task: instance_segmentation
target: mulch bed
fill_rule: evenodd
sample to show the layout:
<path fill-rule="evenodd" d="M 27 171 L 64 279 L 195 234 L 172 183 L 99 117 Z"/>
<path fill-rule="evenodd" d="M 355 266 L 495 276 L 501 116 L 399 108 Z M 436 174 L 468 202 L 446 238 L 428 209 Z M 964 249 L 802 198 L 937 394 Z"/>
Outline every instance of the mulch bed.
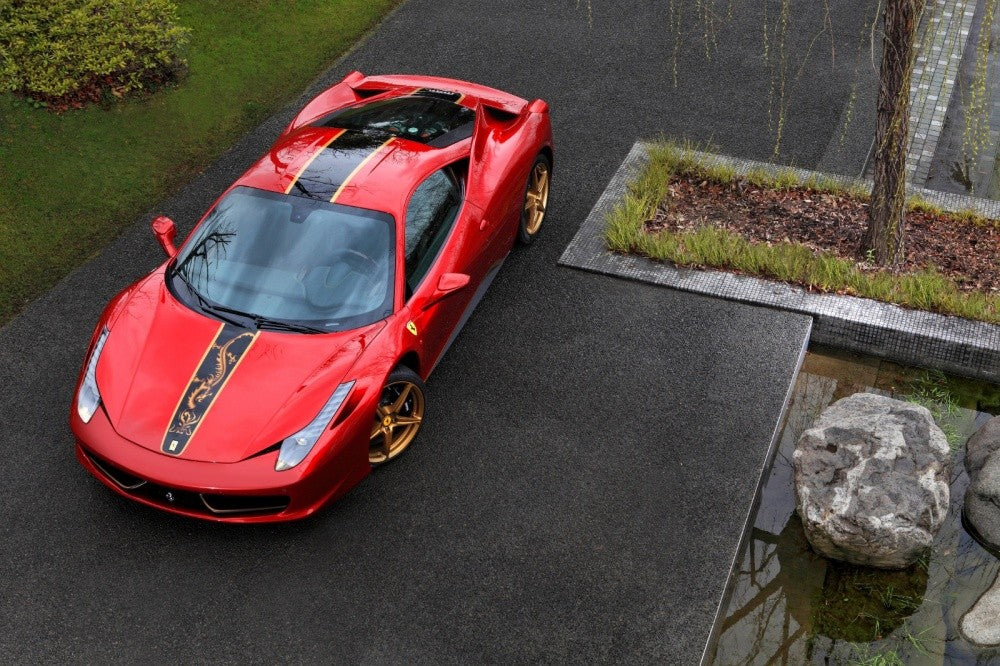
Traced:
<path fill-rule="evenodd" d="M 124 89 L 125 73 L 94 76 L 82 84 L 78 89 L 60 96 L 48 95 L 31 91 L 19 91 L 19 95 L 37 103 L 43 103 L 47 110 L 57 113 L 81 109 L 92 104 L 108 104 L 125 97 L 140 97 L 176 82 L 184 71 L 180 65 L 149 72 L 142 78 L 142 88 L 126 93 Z"/>
<path fill-rule="evenodd" d="M 874 269 L 859 258 L 859 246 L 867 224 L 868 204 L 845 194 L 833 194 L 804 189 L 778 190 L 753 186 L 741 178 L 724 185 L 688 176 L 675 176 L 671 180 L 667 197 L 645 227 L 648 232 L 664 230 L 683 232 L 707 225 L 737 233 L 752 242 L 770 244 L 788 242 L 804 245 L 816 251 L 827 251 L 854 262 L 862 269 Z M 904 273 L 931 267 L 954 281 L 962 291 L 1000 291 L 1000 225 L 975 223 L 930 213 L 912 211 L 907 213 Z"/>

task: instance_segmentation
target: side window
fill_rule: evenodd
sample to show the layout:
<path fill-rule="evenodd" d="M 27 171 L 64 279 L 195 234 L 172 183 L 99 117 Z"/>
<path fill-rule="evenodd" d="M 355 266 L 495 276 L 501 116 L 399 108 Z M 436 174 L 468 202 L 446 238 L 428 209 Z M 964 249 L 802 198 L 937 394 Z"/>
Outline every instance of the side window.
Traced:
<path fill-rule="evenodd" d="M 448 169 L 436 171 L 420 184 L 413 194 L 408 206 L 405 223 L 405 273 L 408 295 L 414 291 L 435 260 L 457 217 L 461 204 L 461 192 L 459 184 Z"/>

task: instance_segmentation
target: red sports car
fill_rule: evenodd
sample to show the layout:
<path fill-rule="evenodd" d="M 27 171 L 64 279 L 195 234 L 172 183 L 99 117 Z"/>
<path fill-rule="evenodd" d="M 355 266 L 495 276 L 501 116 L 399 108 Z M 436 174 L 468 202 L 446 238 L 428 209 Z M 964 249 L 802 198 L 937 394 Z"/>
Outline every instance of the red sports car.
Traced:
<path fill-rule="evenodd" d="M 69 415 L 80 463 L 110 488 L 141 503 L 194 517 L 238 522 L 291 520 L 307 516 L 359 483 L 373 467 L 398 457 L 416 438 L 426 411 L 425 380 L 447 349 L 517 240 L 526 245 L 537 236 L 546 211 L 553 156 L 548 105 L 463 81 L 421 76 L 364 76 L 356 71 L 311 101 L 284 131 L 272 148 L 219 198 L 179 248 L 174 248 L 174 222 L 161 216 L 151 225 L 169 260 L 111 300 L 97 323 Z"/>

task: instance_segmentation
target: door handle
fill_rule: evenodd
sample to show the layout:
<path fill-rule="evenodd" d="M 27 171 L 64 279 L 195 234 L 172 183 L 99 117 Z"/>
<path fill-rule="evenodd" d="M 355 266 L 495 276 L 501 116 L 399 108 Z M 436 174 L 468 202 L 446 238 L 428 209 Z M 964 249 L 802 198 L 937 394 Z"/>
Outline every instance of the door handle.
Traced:
<path fill-rule="evenodd" d="M 487 218 L 483 217 L 480 222 L 480 226 L 479 227 L 481 231 L 483 231 L 489 226 L 489 222 Z"/>

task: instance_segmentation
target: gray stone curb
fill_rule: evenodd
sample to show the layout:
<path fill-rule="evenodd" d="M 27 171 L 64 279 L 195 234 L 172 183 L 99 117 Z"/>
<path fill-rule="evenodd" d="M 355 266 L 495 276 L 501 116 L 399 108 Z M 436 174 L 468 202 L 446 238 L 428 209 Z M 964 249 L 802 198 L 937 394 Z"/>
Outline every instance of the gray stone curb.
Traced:
<path fill-rule="evenodd" d="M 955 317 L 917 311 L 868 299 L 830 294 L 816 294 L 787 284 L 719 271 L 686 269 L 640 257 L 615 254 L 606 249 L 603 234 L 607 215 L 624 196 L 628 182 L 647 164 L 649 144 L 637 141 L 559 260 L 561 265 L 657 284 L 695 293 L 810 315 L 813 319 L 811 341 L 888 359 L 899 363 L 939 369 L 946 372 L 1000 382 L 1000 326 Z M 947 210 L 971 209 L 989 217 L 1000 217 L 1000 202 L 927 190 L 913 190 L 929 201 Z M 765 163 L 694 152 L 701 158 L 734 167 L 740 174 L 756 168 L 771 172 L 784 171 L 788 168 Z M 829 178 L 845 185 L 870 186 L 870 181 L 836 177 L 800 169 L 791 169 L 799 176 Z"/>

